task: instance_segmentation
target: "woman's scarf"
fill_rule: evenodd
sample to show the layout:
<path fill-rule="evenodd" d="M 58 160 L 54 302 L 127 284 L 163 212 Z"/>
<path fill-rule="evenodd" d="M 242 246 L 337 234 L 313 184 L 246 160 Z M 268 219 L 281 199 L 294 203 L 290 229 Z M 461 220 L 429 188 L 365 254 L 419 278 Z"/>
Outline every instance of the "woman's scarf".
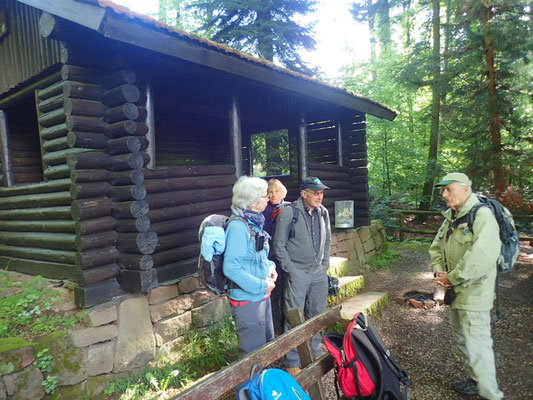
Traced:
<path fill-rule="evenodd" d="M 265 218 L 263 214 L 264 213 L 248 210 L 246 210 L 241 208 L 237 208 L 232 206 L 231 209 L 234 214 L 243 218 L 244 218 L 254 225 L 261 229 L 263 229 L 264 224 L 265 222 Z"/>

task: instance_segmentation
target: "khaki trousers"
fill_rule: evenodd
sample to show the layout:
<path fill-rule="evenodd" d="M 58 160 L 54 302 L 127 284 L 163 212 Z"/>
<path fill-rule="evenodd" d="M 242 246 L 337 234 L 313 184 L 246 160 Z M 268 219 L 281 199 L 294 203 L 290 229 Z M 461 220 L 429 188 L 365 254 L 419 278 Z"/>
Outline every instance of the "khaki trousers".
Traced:
<path fill-rule="evenodd" d="M 466 358 L 468 372 L 471 378 L 476 381 L 479 395 L 489 400 L 501 400 L 504 394 L 499 390 L 496 378 L 496 372 L 492 337 L 491 339 L 490 311 L 477 311 L 451 310 L 450 317 L 450 322 L 453 333 L 460 350 Z"/>

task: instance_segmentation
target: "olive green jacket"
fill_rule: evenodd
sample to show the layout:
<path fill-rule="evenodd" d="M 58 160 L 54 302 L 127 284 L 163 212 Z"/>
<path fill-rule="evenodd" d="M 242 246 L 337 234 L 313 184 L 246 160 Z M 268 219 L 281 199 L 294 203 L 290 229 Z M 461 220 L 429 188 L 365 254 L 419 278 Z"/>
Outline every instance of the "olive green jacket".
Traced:
<path fill-rule="evenodd" d="M 434 272 L 443 271 L 448 271 L 448 279 L 454 285 L 457 296 L 450 308 L 455 309 L 474 311 L 486 311 L 492 309 L 494 300 L 495 282 L 497 271 L 496 263 L 500 253 L 501 243 L 499 236 L 499 227 L 489 207 L 481 207 L 478 211 L 471 231 L 466 222 L 459 225 L 455 228 L 449 228 L 454 219 L 451 208 L 443 212 L 445 219 L 430 247 L 429 251 L 431 262 L 431 267 Z M 479 201 L 473 193 L 458 210 L 457 218 L 461 218 Z M 448 228 L 453 229 L 448 239 L 446 239 Z"/>

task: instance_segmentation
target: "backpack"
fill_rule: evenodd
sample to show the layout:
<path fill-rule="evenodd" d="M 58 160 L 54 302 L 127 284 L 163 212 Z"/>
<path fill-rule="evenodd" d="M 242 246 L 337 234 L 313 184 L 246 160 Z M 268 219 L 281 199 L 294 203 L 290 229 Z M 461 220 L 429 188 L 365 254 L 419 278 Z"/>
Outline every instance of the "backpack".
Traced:
<path fill-rule="evenodd" d="M 478 195 L 477 197 L 480 202 L 470 209 L 467 215 L 469 229 L 473 232 L 473 224 L 478 210 L 482 207 L 489 207 L 495 218 L 499 227 L 499 233 L 502 246 L 497 262 L 498 271 L 503 272 L 509 272 L 512 270 L 520 251 L 518 234 L 515 227 L 513 217 L 508 209 L 495 199 Z"/>
<path fill-rule="evenodd" d="M 260 366 L 256 364 L 252 369 L 250 379 L 238 388 L 236 394 L 236 400 L 275 400 L 279 399 L 288 400 L 311 400 L 308 394 L 303 390 L 295 379 L 288 373 L 280 369 L 268 369 L 260 370 Z"/>
<path fill-rule="evenodd" d="M 390 400 L 406 400 L 410 383 L 406 371 L 399 365 L 383 342 L 374 325 L 361 313 L 356 313 L 350 323 L 344 335 L 336 333 L 325 333 L 324 343 L 328 351 L 334 358 L 335 376 L 335 385 L 339 399 L 339 386 L 346 398 L 361 399 Z M 404 385 L 403 397 L 401 397 L 400 384 Z"/>
<path fill-rule="evenodd" d="M 206 288 L 212 292 L 218 295 L 226 293 L 229 288 L 238 288 L 239 286 L 233 282 L 229 281 L 223 273 L 223 253 L 225 249 L 225 230 L 231 221 L 236 220 L 241 220 L 246 224 L 249 230 L 251 240 L 255 240 L 255 234 L 252 228 L 244 218 L 237 216 L 228 217 L 223 215 L 213 214 L 205 218 L 200 225 L 198 235 L 202 250 L 200 253 L 198 261 L 198 271 L 200 279 Z"/>

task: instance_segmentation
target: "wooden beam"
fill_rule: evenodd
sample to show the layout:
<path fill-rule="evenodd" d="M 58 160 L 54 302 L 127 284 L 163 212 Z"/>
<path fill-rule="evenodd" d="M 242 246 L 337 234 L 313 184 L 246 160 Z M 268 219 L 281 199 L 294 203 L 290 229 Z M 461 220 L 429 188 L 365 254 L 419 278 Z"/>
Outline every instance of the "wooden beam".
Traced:
<path fill-rule="evenodd" d="M 6 113 L 2 110 L 0 110 L 0 152 L 2 167 L 3 185 L 8 187 L 13 186 L 14 180 L 9 151 L 9 137 L 7 117 Z"/>
<path fill-rule="evenodd" d="M 337 164 L 338 166 L 342 166 L 344 165 L 343 158 L 343 151 L 342 130 L 342 125 L 340 121 L 336 121 L 336 131 L 337 137 L 336 135 L 337 153 Z"/>
<path fill-rule="evenodd" d="M 308 155 L 307 132 L 307 126 L 304 113 L 302 109 L 299 115 L 298 126 L 298 174 L 300 181 L 301 181 L 308 177 Z"/>
<path fill-rule="evenodd" d="M 146 85 L 146 101 L 145 105 L 146 113 L 146 120 L 145 122 L 148 128 L 148 133 L 147 131 L 146 137 L 149 143 L 146 152 L 150 157 L 150 162 L 145 166 L 152 171 L 156 166 L 155 132 L 154 105 L 154 101 L 153 86 L 149 81 Z"/>
<path fill-rule="evenodd" d="M 237 178 L 241 176 L 243 172 L 242 165 L 242 141 L 241 118 L 239 99 L 234 92 L 231 96 L 230 108 L 229 115 L 230 113 L 229 123 L 230 145 L 230 154 L 232 163 L 235 168 L 235 175 Z"/>

